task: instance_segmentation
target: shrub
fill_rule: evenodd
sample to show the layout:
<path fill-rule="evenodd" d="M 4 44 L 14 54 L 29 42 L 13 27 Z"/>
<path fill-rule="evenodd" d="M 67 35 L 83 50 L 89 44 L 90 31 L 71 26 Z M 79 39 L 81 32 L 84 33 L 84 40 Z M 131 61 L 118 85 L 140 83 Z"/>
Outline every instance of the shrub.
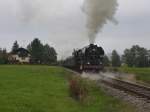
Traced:
<path fill-rule="evenodd" d="M 69 86 L 70 96 L 76 99 L 77 100 L 81 101 L 82 102 L 85 100 L 88 94 L 88 86 L 85 80 L 84 80 L 79 77 L 72 77 L 69 81 Z"/>

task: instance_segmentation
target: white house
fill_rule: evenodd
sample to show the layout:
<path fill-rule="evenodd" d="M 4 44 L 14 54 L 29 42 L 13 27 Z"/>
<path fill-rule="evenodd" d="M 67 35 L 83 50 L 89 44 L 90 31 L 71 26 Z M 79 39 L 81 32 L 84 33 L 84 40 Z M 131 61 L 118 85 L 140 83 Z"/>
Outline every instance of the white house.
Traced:
<path fill-rule="evenodd" d="M 9 62 L 13 64 L 20 63 L 30 63 L 30 55 L 29 51 L 23 48 L 21 48 L 17 49 L 16 51 L 14 51 L 11 53 L 10 54 L 8 58 Z"/>

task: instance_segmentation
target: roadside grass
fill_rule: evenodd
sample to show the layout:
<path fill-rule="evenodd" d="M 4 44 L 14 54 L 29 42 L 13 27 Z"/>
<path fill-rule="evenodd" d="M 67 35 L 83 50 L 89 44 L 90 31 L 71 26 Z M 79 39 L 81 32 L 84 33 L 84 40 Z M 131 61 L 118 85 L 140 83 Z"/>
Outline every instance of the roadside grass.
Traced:
<path fill-rule="evenodd" d="M 118 69 L 120 70 L 119 71 L 128 73 L 132 73 L 136 75 L 136 79 L 150 84 L 150 68 L 134 68 L 126 67 L 122 67 Z"/>
<path fill-rule="evenodd" d="M 69 87 L 68 76 L 72 74 L 63 68 L 58 67 L 42 66 L 31 66 L 29 65 L 25 66 L 21 65 L 11 66 L 6 65 L 8 66 L 0 66 L 0 112 L 135 112 L 134 108 L 126 103 L 112 97 L 104 94 L 100 89 L 93 84 L 91 82 L 90 91 L 90 97 L 87 102 L 88 103 L 82 104 L 82 103 L 75 100 L 69 96 Z"/>

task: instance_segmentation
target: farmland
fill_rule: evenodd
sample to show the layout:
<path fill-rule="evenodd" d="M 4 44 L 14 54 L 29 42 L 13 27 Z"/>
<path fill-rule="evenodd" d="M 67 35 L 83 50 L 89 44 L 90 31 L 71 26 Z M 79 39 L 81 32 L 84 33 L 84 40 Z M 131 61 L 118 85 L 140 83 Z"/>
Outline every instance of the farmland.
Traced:
<path fill-rule="evenodd" d="M 93 85 L 90 90 L 90 98 L 88 102 L 88 103 L 83 104 L 83 103 L 77 101 L 69 96 L 68 83 L 68 76 L 72 74 L 63 68 L 58 67 L 40 66 L 26 66 L 22 65 L 10 66 L 6 65 L 4 66 L 0 66 L 0 112 L 134 112 L 134 110 L 132 106 L 130 106 L 126 103 L 114 98 L 110 96 L 105 95 L 99 88 Z"/>
<path fill-rule="evenodd" d="M 122 67 L 118 69 L 122 72 L 131 73 L 136 75 L 136 79 L 140 81 L 145 82 L 150 84 L 150 68 L 132 68 L 126 67 Z"/>

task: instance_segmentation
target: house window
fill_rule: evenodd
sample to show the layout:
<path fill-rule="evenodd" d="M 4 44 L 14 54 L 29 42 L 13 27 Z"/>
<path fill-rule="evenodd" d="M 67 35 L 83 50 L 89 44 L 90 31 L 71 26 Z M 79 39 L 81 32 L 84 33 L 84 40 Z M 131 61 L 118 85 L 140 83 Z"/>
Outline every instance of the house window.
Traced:
<path fill-rule="evenodd" d="M 22 60 L 25 60 L 25 57 L 22 57 Z"/>

